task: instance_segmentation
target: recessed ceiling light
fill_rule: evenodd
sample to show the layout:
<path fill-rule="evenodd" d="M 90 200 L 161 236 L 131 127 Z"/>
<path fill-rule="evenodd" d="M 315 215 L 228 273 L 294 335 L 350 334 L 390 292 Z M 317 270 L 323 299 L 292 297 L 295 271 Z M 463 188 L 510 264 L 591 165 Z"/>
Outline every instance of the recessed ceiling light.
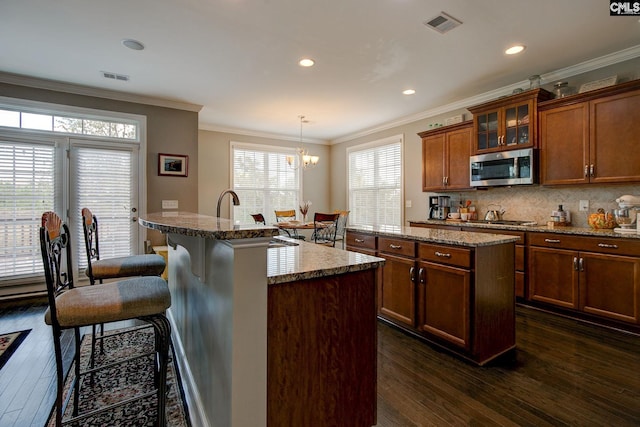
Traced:
<path fill-rule="evenodd" d="M 133 50 L 144 50 L 144 45 L 140 42 L 136 40 L 130 39 L 123 39 L 121 43 L 126 47 Z"/>
<path fill-rule="evenodd" d="M 412 95 L 416 93 L 417 92 L 413 89 L 407 89 L 402 92 L 405 95 Z"/>
<path fill-rule="evenodd" d="M 303 67 L 310 67 L 314 65 L 315 63 L 316 62 L 312 59 L 308 58 L 304 58 L 299 61 L 299 65 Z"/>
<path fill-rule="evenodd" d="M 505 50 L 505 54 L 510 55 L 518 54 L 519 53 L 525 50 L 526 47 L 523 45 L 515 45 Z"/>

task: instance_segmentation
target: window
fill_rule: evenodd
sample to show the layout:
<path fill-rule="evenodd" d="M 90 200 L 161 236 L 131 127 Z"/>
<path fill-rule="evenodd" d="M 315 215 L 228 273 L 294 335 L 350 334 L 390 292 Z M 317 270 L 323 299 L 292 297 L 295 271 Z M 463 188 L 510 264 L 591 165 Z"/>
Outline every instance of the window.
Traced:
<path fill-rule="evenodd" d="M 350 213 L 349 224 L 381 227 L 388 226 L 394 227 L 402 225 L 402 198 L 403 179 L 402 170 L 402 151 L 403 139 L 402 134 L 382 140 L 349 148 L 347 152 L 348 184 L 348 200 Z"/>
<path fill-rule="evenodd" d="M 295 150 L 280 147 L 235 143 L 231 143 L 232 166 L 232 188 L 238 194 L 241 204 L 233 208 L 233 219 L 243 224 L 247 224 L 255 222 L 250 214 L 262 213 L 266 220 L 267 224 L 275 223 L 275 210 L 297 209 L 301 195 L 301 183 L 302 175 L 300 169 L 292 169 L 287 162 L 287 156 L 296 155 Z"/>
<path fill-rule="evenodd" d="M 144 230 L 133 220 L 140 210 L 144 211 L 144 117 L 135 115 L 24 101 L 24 104 L 0 104 L 0 287 L 43 283 L 43 268 L 40 250 L 39 231 L 42 212 L 53 210 L 68 224 L 74 238 L 73 247 L 76 280 L 86 279 L 82 271 L 86 264 L 80 208 L 87 206 L 96 215 L 100 223 L 100 242 L 101 256 L 107 257 L 122 256 L 140 252 Z M 0 103 L 9 102 L 0 96 Z"/>
<path fill-rule="evenodd" d="M 33 275 L 44 271 L 39 247 L 39 231 L 42 212 L 55 209 L 56 178 L 55 173 L 55 145 L 51 143 L 25 143 L 0 140 L 0 277 Z"/>

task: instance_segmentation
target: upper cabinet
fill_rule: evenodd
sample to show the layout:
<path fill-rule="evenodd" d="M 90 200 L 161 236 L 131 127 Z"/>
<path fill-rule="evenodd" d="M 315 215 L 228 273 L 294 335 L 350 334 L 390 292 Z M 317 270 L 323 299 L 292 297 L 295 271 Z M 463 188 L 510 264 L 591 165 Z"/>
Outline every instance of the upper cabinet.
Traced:
<path fill-rule="evenodd" d="M 470 171 L 469 158 L 471 154 L 472 122 L 468 121 L 459 124 L 443 127 L 417 134 L 422 138 L 422 177 L 423 191 L 436 191 L 470 189 Z"/>
<path fill-rule="evenodd" d="M 640 79 L 630 82 L 542 103 L 539 108 L 540 128 L 540 180 L 543 185 L 600 183 L 619 183 L 640 182 Z"/>
<path fill-rule="evenodd" d="M 553 98 L 552 94 L 542 89 L 535 89 L 488 102 L 468 108 L 473 115 L 474 136 L 473 153 L 477 154 L 495 151 L 499 151 L 532 147 L 537 147 L 537 111 L 538 103 Z"/>

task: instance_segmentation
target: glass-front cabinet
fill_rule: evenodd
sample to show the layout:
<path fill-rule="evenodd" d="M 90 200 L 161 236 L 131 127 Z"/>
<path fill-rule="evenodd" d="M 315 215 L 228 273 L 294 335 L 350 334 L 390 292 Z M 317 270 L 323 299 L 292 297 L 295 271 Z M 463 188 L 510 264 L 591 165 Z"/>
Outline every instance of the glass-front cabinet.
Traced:
<path fill-rule="evenodd" d="M 537 127 L 536 122 L 538 101 L 550 99 L 552 94 L 542 89 L 537 89 L 502 98 L 469 108 L 470 112 L 474 115 L 474 126 L 475 138 L 474 145 L 474 154 L 495 151 L 499 151 L 530 147 L 537 147 Z"/>

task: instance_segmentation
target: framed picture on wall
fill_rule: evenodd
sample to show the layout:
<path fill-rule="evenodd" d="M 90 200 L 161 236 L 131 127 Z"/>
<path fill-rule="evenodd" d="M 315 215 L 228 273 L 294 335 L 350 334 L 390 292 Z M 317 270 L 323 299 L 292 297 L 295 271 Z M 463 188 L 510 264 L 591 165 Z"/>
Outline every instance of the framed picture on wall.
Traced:
<path fill-rule="evenodd" d="M 162 176 L 173 176 L 188 177 L 188 156 L 184 155 L 173 154 L 159 153 L 158 162 L 158 174 Z"/>

